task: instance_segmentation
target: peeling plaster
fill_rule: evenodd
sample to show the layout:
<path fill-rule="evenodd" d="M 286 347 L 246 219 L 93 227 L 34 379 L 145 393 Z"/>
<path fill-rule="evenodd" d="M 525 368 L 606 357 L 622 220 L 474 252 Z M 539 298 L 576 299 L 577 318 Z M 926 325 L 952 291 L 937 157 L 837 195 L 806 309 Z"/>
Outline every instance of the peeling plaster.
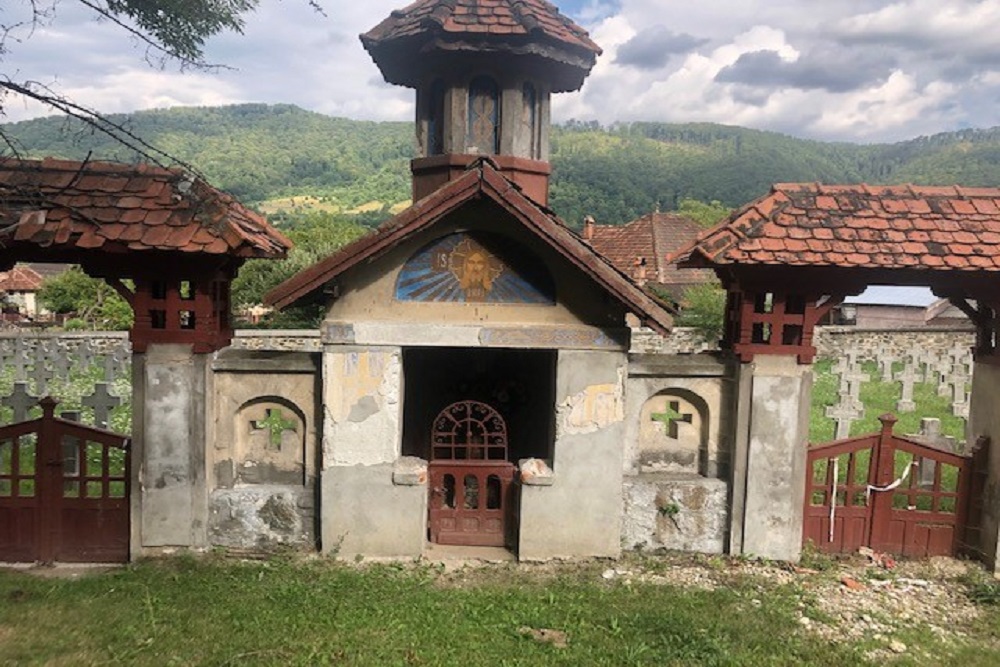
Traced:
<path fill-rule="evenodd" d="M 612 424 L 624 421 L 624 381 L 625 369 L 620 367 L 618 371 L 618 382 L 613 384 L 600 384 L 587 386 L 584 390 L 566 398 L 558 407 L 557 428 L 557 438 L 563 435 L 572 435 L 593 433 Z"/>

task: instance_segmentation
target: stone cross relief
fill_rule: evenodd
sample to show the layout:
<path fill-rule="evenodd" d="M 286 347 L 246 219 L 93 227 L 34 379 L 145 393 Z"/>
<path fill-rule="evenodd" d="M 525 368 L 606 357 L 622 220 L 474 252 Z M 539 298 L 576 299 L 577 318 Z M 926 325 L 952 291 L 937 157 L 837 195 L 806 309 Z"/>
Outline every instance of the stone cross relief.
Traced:
<path fill-rule="evenodd" d="M 650 419 L 664 424 L 665 434 L 672 439 L 677 439 L 679 435 L 679 423 L 691 424 L 693 420 L 693 413 L 680 413 L 680 401 L 669 401 L 663 412 L 651 414 Z"/>
<path fill-rule="evenodd" d="M 284 438 L 285 433 L 297 434 L 297 423 L 295 420 L 286 418 L 280 409 L 271 409 L 269 408 L 265 410 L 265 418 L 251 421 L 251 429 L 258 431 L 268 431 L 267 436 L 267 441 L 270 447 L 274 450 L 280 451 Z"/>

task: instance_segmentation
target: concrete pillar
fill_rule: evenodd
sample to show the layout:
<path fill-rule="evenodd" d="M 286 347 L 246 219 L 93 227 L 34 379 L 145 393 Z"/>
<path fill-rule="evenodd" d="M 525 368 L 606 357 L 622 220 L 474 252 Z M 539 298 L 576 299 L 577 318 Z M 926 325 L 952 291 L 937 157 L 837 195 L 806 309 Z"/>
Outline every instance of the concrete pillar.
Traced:
<path fill-rule="evenodd" d="M 177 547 L 200 548 L 207 546 L 208 498 L 206 480 L 207 425 L 212 408 L 206 398 L 211 395 L 210 355 L 192 353 L 190 345 L 150 344 L 145 353 L 133 355 L 134 410 L 133 437 L 133 478 L 138 493 L 133 492 L 132 555 L 137 556 L 148 550 Z"/>
<path fill-rule="evenodd" d="M 991 440 L 988 461 L 988 474 L 980 527 L 981 543 L 979 547 L 984 560 L 994 573 L 1000 575 L 1000 483 L 1000 412 L 997 408 L 997 402 L 1000 397 L 1000 367 L 992 363 L 986 363 L 977 360 L 974 364 L 969 418 L 966 431 L 967 442 L 973 443 L 981 436 L 988 436 Z"/>
<path fill-rule="evenodd" d="M 320 482 L 321 550 L 347 559 L 359 555 L 374 557 L 419 557 L 423 552 L 426 532 L 427 500 L 427 483 L 393 482 L 394 465 L 401 456 L 403 379 L 402 348 L 389 346 L 369 347 L 327 345 L 323 357 L 323 389 L 324 423 Z"/>
<path fill-rule="evenodd" d="M 794 355 L 757 355 L 752 363 L 741 365 L 738 386 L 735 453 L 733 472 L 733 516 L 730 543 L 730 552 L 778 560 L 797 561 L 801 555 L 810 402 L 813 376 L 811 365 L 800 365 Z"/>
<path fill-rule="evenodd" d="M 560 350 L 558 354 L 556 377 L 556 420 L 551 485 L 521 485 L 518 556 L 522 560 L 582 557 L 617 557 L 620 553 L 624 424 L 624 388 L 626 372 L 626 356 L 621 352 Z"/>

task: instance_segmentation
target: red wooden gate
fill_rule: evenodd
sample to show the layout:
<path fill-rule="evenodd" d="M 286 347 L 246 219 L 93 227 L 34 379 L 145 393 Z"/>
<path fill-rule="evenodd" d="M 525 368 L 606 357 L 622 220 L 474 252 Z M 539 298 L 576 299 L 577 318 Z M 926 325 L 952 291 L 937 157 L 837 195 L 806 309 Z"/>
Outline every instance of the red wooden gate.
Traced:
<path fill-rule="evenodd" d="M 826 552 L 847 554 L 865 545 L 877 551 L 916 557 L 958 554 L 966 541 L 973 471 L 972 460 L 968 457 L 927 446 L 892 434 L 896 418 L 891 415 L 882 415 L 882 432 L 813 447 L 809 450 L 803 540 Z"/>
<path fill-rule="evenodd" d="M 54 417 L 56 401 L 46 397 L 40 403 L 44 413 L 41 418 L 0 428 L 0 562 L 126 562 L 129 554 L 129 439 L 125 436 Z"/>
<path fill-rule="evenodd" d="M 508 544 L 515 466 L 507 460 L 507 428 L 502 416 L 487 404 L 475 401 L 461 401 L 444 408 L 435 420 L 432 433 L 432 458 L 429 464 L 430 495 L 429 531 L 431 542 L 442 544 L 485 546 L 504 546 Z"/>

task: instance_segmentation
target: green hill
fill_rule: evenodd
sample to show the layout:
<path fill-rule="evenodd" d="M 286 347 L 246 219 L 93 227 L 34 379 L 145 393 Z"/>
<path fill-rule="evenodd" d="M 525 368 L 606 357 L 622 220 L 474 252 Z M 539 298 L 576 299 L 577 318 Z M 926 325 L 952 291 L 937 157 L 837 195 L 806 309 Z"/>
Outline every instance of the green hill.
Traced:
<path fill-rule="evenodd" d="M 624 223 L 657 207 L 673 210 L 681 199 L 716 200 L 733 207 L 765 194 L 773 182 L 799 181 L 987 185 L 1000 184 L 1000 128 L 946 133 L 893 144 L 860 145 L 802 140 L 781 134 L 705 123 L 679 124 L 635 123 L 601 127 L 594 123 L 576 122 L 554 128 L 552 139 L 552 208 L 573 225 L 588 213 L 605 223 Z M 218 186 L 253 204 L 280 202 L 263 208 L 272 211 L 295 196 L 310 195 L 330 210 L 357 213 L 364 222 L 374 222 L 409 197 L 408 161 L 413 155 L 412 125 L 408 123 L 379 123 L 330 117 L 288 105 L 245 104 L 236 106 L 145 111 L 111 118 L 160 149 L 194 166 Z M 101 135 L 58 117 L 3 125 L 3 132 L 15 141 L 23 155 L 134 160 L 135 156 Z"/>

